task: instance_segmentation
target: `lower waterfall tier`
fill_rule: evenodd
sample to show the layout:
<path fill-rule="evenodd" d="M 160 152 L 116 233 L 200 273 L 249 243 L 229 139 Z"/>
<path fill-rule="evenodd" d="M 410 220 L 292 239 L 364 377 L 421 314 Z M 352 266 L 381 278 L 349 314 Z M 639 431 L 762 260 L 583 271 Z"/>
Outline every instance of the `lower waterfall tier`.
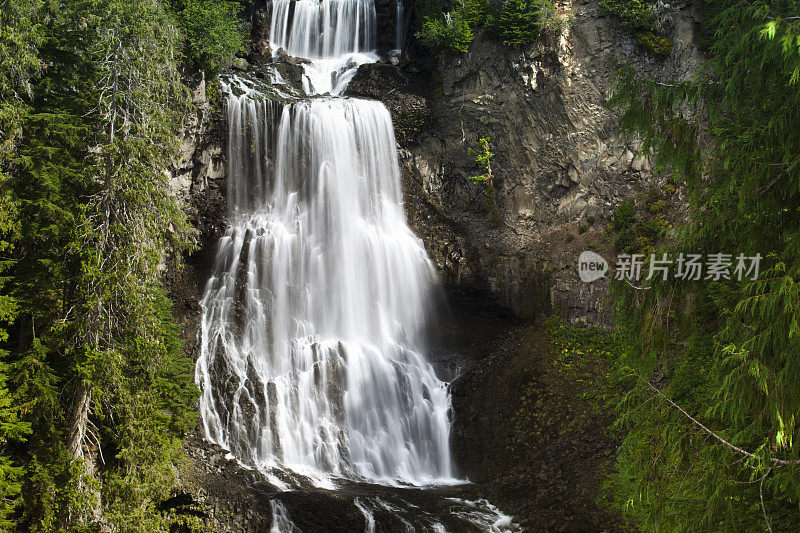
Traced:
<path fill-rule="evenodd" d="M 449 445 L 449 394 L 425 358 L 425 331 L 435 285 L 435 271 L 419 239 L 408 228 L 401 205 L 400 178 L 390 114 L 380 103 L 358 100 L 322 99 L 275 107 L 252 92 L 228 97 L 231 225 L 219 244 L 217 259 L 202 302 L 201 352 L 195 375 L 202 392 L 201 415 L 207 438 L 229 449 L 237 458 L 262 470 L 287 470 L 323 485 L 333 476 L 411 483 L 443 482 L 451 477 Z"/>

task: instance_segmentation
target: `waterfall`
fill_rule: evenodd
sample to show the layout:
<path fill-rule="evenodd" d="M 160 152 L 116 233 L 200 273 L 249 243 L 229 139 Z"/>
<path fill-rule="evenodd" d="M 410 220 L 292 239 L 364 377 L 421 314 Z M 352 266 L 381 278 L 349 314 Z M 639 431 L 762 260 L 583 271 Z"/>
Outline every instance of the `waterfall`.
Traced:
<path fill-rule="evenodd" d="M 360 510 L 364 517 L 365 521 L 365 526 L 364 533 L 375 533 L 375 520 L 374 515 L 371 509 L 362 503 L 358 498 L 354 498 L 354 505 Z"/>
<path fill-rule="evenodd" d="M 270 529 L 270 533 L 299 533 L 299 531 L 291 520 L 289 516 L 288 512 L 282 502 L 275 500 L 270 500 L 270 504 L 272 515 L 272 525 Z"/>
<path fill-rule="evenodd" d="M 230 226 L 219 242 L 215 263 L 202 300 L 201 349 L 195 376 L 201 391 L 200 414 L 207 438 L 230 450 L 237 459 L 284 480 L 298 475 L 321 486 L 329 486 L 335 476 L 392 483 L 427 484 L 451 479 L 449 443 L 449 393 L 426 359 L 426 327 L 431 314 L 437 274 L 421 243 L 407 225 L 403 209 L 396 145 L 389 111 L 379 102 L 340 98 L 309 98 L 279 103 L 236 77 L 225 82 L 228 131 L 228 197 Z M 350 53 L 362 53 L 374 44 L 374 7 L 371 1 L 342 0 L 300 1 L 274 0 L 272 37 L 292 52 L 323 57 L 310 65 L 336 78 L 327 61 L 339 61 Z M 319 93 L 312 83 L 307 92 Z"/>
<path fill-rule="evenodd" d="M 369 52 L 375 50 L 375 8 L 372 0 L 273 0 L 270 33 L 273 49 L 283 48 L 291 55 L 311 59 L 325 59 L 357 52 Z"/>
<path fill-rule="evenodd" d="M 273 0 L 270 27 L 271 45 L 274 50 L 284 49 L 288 54 L 314 60 L 309 64 L 304 65 L 304 90 L 310 94 L 340 94 L 361 64 L 375 61 L 377 57 L 374 52 L 376 44 L 375 34 L 376 18 L 373 0 Z"/>
<path fill-rule="evenodd" d="M 404 31 L 404 18 L 405 14 L 403 0 L 396 0 L 396 32 L 395 30 L 396 50 L 398 55 L 402 55 Z"/>

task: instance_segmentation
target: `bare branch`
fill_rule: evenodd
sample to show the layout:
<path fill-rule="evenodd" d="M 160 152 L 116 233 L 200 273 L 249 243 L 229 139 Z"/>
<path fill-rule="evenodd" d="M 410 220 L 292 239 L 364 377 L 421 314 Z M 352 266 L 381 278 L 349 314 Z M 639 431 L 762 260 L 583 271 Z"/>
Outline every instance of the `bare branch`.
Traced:
<path fill-rule="evenodd" d="M 709 435 L 713 437 L 730 449 L 749 458 L 760 461 L 764 459 L 731 443 L 718 434 L 707 427 L 696 419 L 665 395 L 656 387 L 636 372 L 634 370 L 634 374 L 653 391 L 659 396 L 665 399 L 670 405 L 681 413 L 693 423 Z M 769 461 L 775 465 L 780 466 L 788 466 L 800 464 L 800 460 L 787 460 L 770 457 Z"/>

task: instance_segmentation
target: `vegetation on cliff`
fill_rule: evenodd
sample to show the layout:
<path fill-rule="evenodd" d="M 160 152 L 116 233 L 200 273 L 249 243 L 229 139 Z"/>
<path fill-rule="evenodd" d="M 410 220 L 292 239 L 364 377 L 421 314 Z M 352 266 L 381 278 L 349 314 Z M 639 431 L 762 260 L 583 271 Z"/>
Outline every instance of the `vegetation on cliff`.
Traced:
<path fill-rule="evenodd" d="M 519 47 L 533 42 L 544 28 L 560 34 L 565 22 L 557 16 L 555 6 L 548 0 L 506 0 L 496 3 L 485 0 L 460 0 L 453 2 L 438 0 L 423 0 L 417 4 L 417 16 L 419 31 L 415 34 L 425 46 L 438 53 L 453 55 L 466 52 L 476 33 L 483 31 L 487 36 L 498 40 L 507 46 Z"/>
<path fill-rule="evenodd" d="M 613 102 L 623 110 L 622 126 L 643 136 L 644 147 L 688 194 L 690 220 L 668 237 L 647 240 L 657 257 L 663 253 L 728 254 L 725 259 L 732 273 L 739 255 L 762 257 L 759 277 L 704 277 L 694 281 L 656 276 L 642 287 L 619 282 L 614 289 L 619 328 L 628 340 L 627 362 L 633 388 L 622 405 L 620 425 L 626 432 L 613 482 L 617 506 L 635 523 L 647 529 L 672 530 L 690 527 L 708 531 L 796 530 L 800 525 L 800 487 L 797 474 L 800 464 L 800 445 L 795 437 L 800 398 L 798 382 L 800 343 L 800 122 L 800 5 L 792 1 L 714 1 L 706 3 L 709 61 L 690 81 L 672 84 L 658 83 L 629 68 L 623 69 Z M 618 216 L 625 232 L 639 224 L 634 213 L 627 207 Z M 635 236 L 629 236 L 622 248 L 635 247 Z"/>
<path fill-rule="evenodd" d="M 656 26 L 656 17 L 654 11 L 656 2 L 651 0 L 600 0 L 599 5 L 605 12 L 618 18 L 622 27 L 633 33 L 637 43 L 653 56 L 663 58 L 669 56 L 674 43 L 668 38 L 660 34 Z"/>
<path fill-rule="evenodd" d="M 167 527 L 156 506 L 170 487 L 182 437 L 194 423 L 192 363 L 183 350 L 161 279 L 192 245 L 188 225 L 168 187 L 166 174 L 177 152 L 176 135 L 189 101 L 180 68 L 201 69 L 212 77 L 244 44 L 236 2 L 201 0 L 17 0 L 0 7 L 0 407 L 0 530 L 87 530 L 154 531 Z M 717 253 L 762 257 L 761 275 L 753 279 L 700 279 L 693 281 L 656 277 L 640 285 L 614 283 L 619 336 L 577 329 L 552 319 L 547 325 L 552 380 L 566 398 L 565 381 L 584 384 L 582 401 L 593 409 L 558 419 L 541 416 L 538 393 L 546 388 L 527 384 L 517 390 L 520 407 L 505 420 L 512 430 L 505 452 L 524 457 L 551 436 L 540 430 L 567 420 L 571 431 L 595 411 L 604 412 L 626 390 L 616 428 L 624 438 L 608 487 L 611 505 L 627 516 L 634 527 L 657 530 L 794 530 L 800 527 L 800 450 L 794 436 L 800 402 L 800 149 L 800 8 L 796 1 L 706 1 L 709 62 L 691 81 L 669 84 L 651 80 L 625 67 L 612 103 L 622 109 L 622 127 L 641 136 L 645 148 L 688 196 L 690 220 L 680 228 L 667 227 L 662 191 L 648 190 L 640 201 L 623 201 L 611 217 L 617 251 L 642 254 Z M 529 43 L 558 18 L 548 0 L 457 1 L 429 0 L 418 5 L 418 37 L 436 53 L 463 54 L 478 32 L 514 47 Z M 656 31 L 650 2 L 603 0 L 599 4 L 656 55 L 668 55 L 672 44 Z M 488 212 L 497 215 L 489 138 L 482 138 L 473 153 L 479 174 L 468 179 L 482 186 Z M 620 366 L 618 377 L 605 372 L 612 365 Z"/>
<path fill-rule="evenodd" d="M 17 0 L 0 8 L 0 124 L 3 134 L 0 155 L 0 357 L 0 529 L 44 531 L 106 527 L 127 531 L 154 531 L 164 526 L 155 504 L 169 489 L 181 437 L 194 423 L 192 361 L 184 355 L 161 278 L 165 264 L 176 262 L 190 244 L 187 222 L 168 186 L 167 173 L 177 154 L 177 131 L 190 98 L 179 74 L 182 56 L 196 54 L 198 36 L 189 30 L 197 25 L 184 15 L 195 2 L 184 5 L 156 0 L 89 0 L 71 1 Z M 204 22 L 210 36 L 218 26 L 228 36 L 235 24 L 233 8 L 211 11 Z M 209 71 L 230 58 L 241 41 L 233 38 L 200 60 Z"/>
<path fill-rule="evenodd" d="M 487 137 L 482 137 L 478 141 L 475 149 L 470 148 L 469 151 L 475 157 L 475 161 L 481 171 L 481 175 L 469 176 L 468 180 L 473 183 L 482 186 L 484 198 L 483 206 L 490 215 L 490 220 L 494 223 L 499 222 L 498 211 L 496 201 L 496 193 L 493 180 L 494 176 L 492 172 L 491 162 L 494 155 L 490 150 L 490 145 L 491 139 Z"/>
<path fill-rule="evenodd" d="M 239 3 L 233 1 L 187 0 L 182 10 L 179 11 L 178 21 L 186 37 L 186 49 L 189 57 L 196 67 L 203 69 L 207 74 L 212 75 L 216 74 L 219 67 L 229 61 L 233 53 L 243 50 L 245 37 L 238 18 L 238 13 L 241 7 Z"/>
<path fill-rule="evenodd" d="M 420 29 L 416 35 L 425 46 L 446 54 L 457 54 L 466 52 L 473 39 L 473 32 L 467 18 L 463 11 L 459 11 L 440 13 L 431 5 L 430 9 L 431 13 L 422 17 Z"/>

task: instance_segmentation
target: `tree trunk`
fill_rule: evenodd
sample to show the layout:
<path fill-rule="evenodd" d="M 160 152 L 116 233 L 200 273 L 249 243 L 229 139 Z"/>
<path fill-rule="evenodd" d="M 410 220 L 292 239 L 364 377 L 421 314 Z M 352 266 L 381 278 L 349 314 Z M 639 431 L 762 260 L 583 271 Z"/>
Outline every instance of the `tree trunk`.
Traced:
<path fill-rule="evenodd" d="M 89 508 L 67 509 L 68 514 L 66 523 L 73 525 L 103 524 L 101 495 L 99 491 L 91 488 L 84 483 L 84 476 L 94 477 L 96 473 L 96 461 L 91 449 L 86 445 L 89 420 L 89 411 L 91 403 L 91 390 L 82 382 L 75 392 L 69 415 L 69 420 L 67 446 L 73 462 L 77 460 L 83 460 L 83 472 L 78 482 L 81 491 L 85 491 L 88 496 Z"/>
<path fill-rule="evenodd" d="M 82 459 L 85 457 L 83 444 L 86 436 L 87 427 L 89 412 L 89 408 L 91 401 L 91 393 L 83 382 L 75 392 L 70 412 L 68 440 L 67 443 L 68 449 L 73 459 Z"/>

